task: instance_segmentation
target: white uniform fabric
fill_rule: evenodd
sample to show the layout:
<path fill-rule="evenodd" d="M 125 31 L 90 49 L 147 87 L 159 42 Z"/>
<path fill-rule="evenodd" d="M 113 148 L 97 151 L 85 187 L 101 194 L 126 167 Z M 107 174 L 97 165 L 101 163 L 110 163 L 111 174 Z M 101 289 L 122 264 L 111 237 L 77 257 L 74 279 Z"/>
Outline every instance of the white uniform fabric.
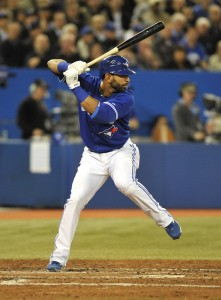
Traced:
<path fill-rule="evenodd" d="M 79 220 L 81 211 L 90 200 L 106 181 L 110 175 L 118 189 L 118 190 L 127 196 L 161 227 L 165 228 L 167 226 L 173 221 L 173 218 L 166 209 L 160 206 L 159 204 L 147 190 L 136 178 L 136 170 L 138 169 L 140 157 L 138 147 L 129 139 L 122 148 L 106 153 L 99 154 L 99 153 L 92 152 L 85 146 L 80 164 L 72 185 L 72 188 L 70 197 L 65 205 L 63 215 L 60 223 L 58 235 L 55 240 L 55 248 L 49 260 L 58 262 L 65 266 L 69 257 L 71 245 Z"/>

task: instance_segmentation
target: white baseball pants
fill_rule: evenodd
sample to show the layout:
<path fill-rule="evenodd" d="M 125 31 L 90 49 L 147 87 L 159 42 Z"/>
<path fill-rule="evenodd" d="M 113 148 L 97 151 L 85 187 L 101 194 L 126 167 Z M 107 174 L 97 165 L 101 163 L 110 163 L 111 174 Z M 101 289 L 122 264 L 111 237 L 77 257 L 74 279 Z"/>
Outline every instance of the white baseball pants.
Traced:
<path fill-rule="evenodd" d="M 138 147 L 129 139 L 121 149 L 101 154 L 92 152 L 85 146 L 78 170 L 73 181 L 71 193 L 70 197 L 64 207 L 63 215 L 61 219 L 58 233 L 55 239 L 55 248 L 50 258 L 50 261 L 56 261 L 65 266 L 69 257 L 71 245 L 79 220 L 81 211 L 90 200 L 106 181 L 109 176 L 113 179 L 114 183 L 120 192 L 127 196 L 161 227 L 167 227 L 173 220 L 173 218 L 166 209 L 161 207 L 159 204 L 148 191 L 136 178 L 136 170 L 138 169 L 140 160 Z"/>

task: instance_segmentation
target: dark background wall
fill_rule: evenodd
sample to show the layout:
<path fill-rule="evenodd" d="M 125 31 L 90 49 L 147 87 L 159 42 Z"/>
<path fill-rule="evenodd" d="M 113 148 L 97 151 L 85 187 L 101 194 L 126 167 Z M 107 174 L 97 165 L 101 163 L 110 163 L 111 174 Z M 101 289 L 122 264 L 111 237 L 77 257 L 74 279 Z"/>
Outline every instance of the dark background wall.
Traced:
<path fill-rule="evenodd" d="M 221 191 L 220 177 L 221 163 L 221 145 L 210 145 L 186 143 L 184 144 L 162 144 L 147 143 L 138 145 L 140 149 L 141 159 L 140 167 L 137 173 L 137 178 L 162 205 L 169 208 L 221 208 L 221 203 L 220 199 Z M 59 145 L 51 144 L 50 157 L 51 172 L 46 174 L 36 173 L 30 173 L 30 143 L 14 140 L 0 143 L 0 206 L 52 207 L 62 207 L 69 196 L 73 177 L 76 172 L 81 156 L 83 145 L 80 143 L 64 143 Z M 105 184 L 98 192 L 88 206 L 92 208 L 126 208 L 135 207 L 133 203 L 119 192 L 110 179 Z"/>

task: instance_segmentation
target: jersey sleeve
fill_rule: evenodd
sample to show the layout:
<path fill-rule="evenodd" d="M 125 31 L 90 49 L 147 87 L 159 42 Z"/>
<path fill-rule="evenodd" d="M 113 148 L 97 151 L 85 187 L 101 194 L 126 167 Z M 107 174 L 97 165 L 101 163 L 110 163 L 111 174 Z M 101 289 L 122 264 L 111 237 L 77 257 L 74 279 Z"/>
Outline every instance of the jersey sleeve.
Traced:
<path fill-rule="evenodd" d="M 84 89 L 84 90 L 90 94 L 91 94 L 96 90 L 100 80 L 96 77 L 95 77 L 90 74 L 86 72 L 79 75 L 80 86 Z"/>
<path fill-rule="evenodd" d="M 100 102 L 93 114 L 91 116 L 92 119 L 100 123 L 112 123 L 116 121 L 118 119 L 122 118 L 133 110 L 134 106 L 134 97 L 132 93 L 128 92 L 126 93 L 121 93 L 115 94 L 115 96 L 111 98 L 111 99 L 104 102 Z"/>

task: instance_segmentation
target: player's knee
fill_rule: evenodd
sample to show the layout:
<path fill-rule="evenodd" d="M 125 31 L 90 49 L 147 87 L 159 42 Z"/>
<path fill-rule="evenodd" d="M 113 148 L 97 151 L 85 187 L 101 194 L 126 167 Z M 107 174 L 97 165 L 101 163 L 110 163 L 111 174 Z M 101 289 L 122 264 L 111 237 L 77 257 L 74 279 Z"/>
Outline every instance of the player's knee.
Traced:
<path fill-rule="evenodd" d="M 117 187 L 119 191 L 125 195 L 129 195 L 133 189 L 134 182 L 132 180 L 130 181 L 124 182 L 126 181 L 120 180 L 122 181 L 118 181 L 116 184 L 116 188 Z"/>
<path fill-rule="evenodd" d="M 67 201 L 66 205 L 72 206 L 72 209 L 77 209 L 82 210 L 84 208 L 88 201 L 84 198 L 79 196 L 80 195 L 73 195 L 75 196 L 71 196 Z"/>

